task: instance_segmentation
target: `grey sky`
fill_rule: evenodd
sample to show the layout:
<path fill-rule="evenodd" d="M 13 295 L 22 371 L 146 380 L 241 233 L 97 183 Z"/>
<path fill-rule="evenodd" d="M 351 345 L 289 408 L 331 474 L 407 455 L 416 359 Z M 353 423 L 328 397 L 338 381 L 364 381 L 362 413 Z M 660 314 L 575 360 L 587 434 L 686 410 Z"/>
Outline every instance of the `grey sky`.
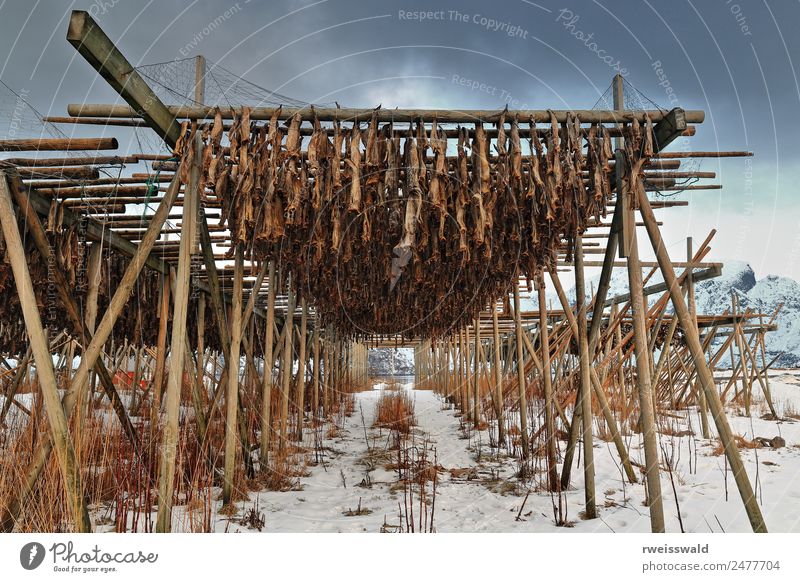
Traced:
<path fill-rule="evenodd" d="M 685 235 L 703 239 L 710 228 L 718 228 L 711 258 L 738 258 L 751 262 L 758 275 L 776 273 L 800 279 L 800 211 L 795 189 L 800 178 L 796 139 L 800 90 L 793 62 L 800 65 L 800 42 L 792 29 L 800 20 L 800 3 L 711 0 L 700 2 L 646 0 L 639 2 L 573 0 L 566 2 L 503 0 L 494 2 L 348 1 L 221 2 L 31 1 L 0 1 L 0 78 L 46 114 L 65 115 L 68 102 L 114 102 L 116 95 L 64 40 L 69 10 L 88 9 L 135 66 L 201 54 L 260 85 L 306 101 L 358 106 L 472 108 L 564 108 L 591 108 L 607 88 L 616 69 L 625 69 L 627 80 L 658 105 L 705 109 L 707 117 L 688 147 L 692 149 L 750 149 L 757 153 L 751 160 L 703 161 L 700 169 L 716 171 L 724 190 L 693 193 L 690 207 L 661 212 L 675 257 L 682 256 Z M 434 11 L 434 18 L 420 21 L 408 13 Z"/>

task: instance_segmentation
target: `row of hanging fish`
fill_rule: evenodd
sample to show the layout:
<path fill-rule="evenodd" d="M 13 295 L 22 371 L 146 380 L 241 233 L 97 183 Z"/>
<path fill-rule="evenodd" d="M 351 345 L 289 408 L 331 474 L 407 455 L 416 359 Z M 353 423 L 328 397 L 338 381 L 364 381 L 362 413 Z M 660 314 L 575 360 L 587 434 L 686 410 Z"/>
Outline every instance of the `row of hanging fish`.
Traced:
<path fill-rule="evenodd" d="M 230 229 L 234 247 L 241 244 L 258 260 L 275 260 L 282 272 L 291 272 L 299 292 L 309 295 L 326 325 L 333 325 L 344 335 L 365 336 L 375 333 L 423 337 L 448 334 L 508 290 L 518 274 L 529 278 L 555 263 L 561 253 L 571 260 L 574 237 L 604 215 L 611 195 L 613 146 L 608 130 L 602 125 L 583 126 L 575 114 L 559 124 L 553 112 L 549 124 L 541 125 L 505 114 L 488 130 L 482 123 L 446 130 L 434 119 L 396 127 L 391 123 L 379 124 L 375 113 L 368 123 L 323 124 L 315 118 L 307 128 L 299 112 L 281 126 L 279 109 L 267 124 L 252 123 L 245 107 L 226 132 L 220 115 L 201 128 L 203 149 L 195 153 L 187 125 L 175 150 L 181 157 L 179 171 L 186 182 L 196 155 L 202 157 L 202 191 L 222 201 L 222 222 Z M 652 142 L 652 123 L 640 128 L 637 122 L 623 130 L 639 141 Z"/>

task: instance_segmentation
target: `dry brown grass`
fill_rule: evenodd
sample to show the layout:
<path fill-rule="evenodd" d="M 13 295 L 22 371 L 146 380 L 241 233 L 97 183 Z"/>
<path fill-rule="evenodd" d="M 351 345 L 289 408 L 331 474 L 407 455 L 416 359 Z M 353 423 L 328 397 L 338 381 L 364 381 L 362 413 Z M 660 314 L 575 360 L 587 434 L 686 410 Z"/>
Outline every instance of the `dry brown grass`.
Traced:
<path fill-rule="evenodd" d="M 749 440 L 740 435 L 734 435 L 734 441 L 739 449 L 753 449 L 762 448 L 762 444 L 756 440 Z M 711 452 L 711 455 L 716 456 L 721 456 L 724 452 L 724 446 L 720 440 L 717 445 Z"/>
<path fill-rule="evenodd" d="M 414 415 L 414 402 L 406 391 L 392 391 L 390 392 L 382 392 L 376 406 L 375 420 L 373 426 L 395 431 L 405 435 L 410 433 L 412 428 L 416 423 Z"/>
<path fill-rule="evenodd" d="M 270 460 L 270 466 L 258 476 L 258 483 L 266 489 L 276 491 L 302 490 L 300 478 L 310 475 L 305 455 L 292 450 L 286 450 L 273 453 Z"/>

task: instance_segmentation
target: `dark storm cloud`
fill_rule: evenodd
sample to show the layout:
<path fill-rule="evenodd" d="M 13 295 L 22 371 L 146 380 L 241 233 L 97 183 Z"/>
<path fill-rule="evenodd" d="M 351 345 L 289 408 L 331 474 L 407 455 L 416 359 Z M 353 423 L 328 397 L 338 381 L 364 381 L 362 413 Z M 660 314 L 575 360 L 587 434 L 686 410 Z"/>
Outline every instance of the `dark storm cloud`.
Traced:
<path fill-rule="evenodd" d="M 792 61 L 800 61 L 799 42 L 791 28 L 800 15 L 798 3 L 713 1 L 699 2 L 645 0 L 641 2 L 570 0 L 562 2 L 496 1 L 439 2 L 405 1 L 346 2 L 342 0 L 266 2 L 141 2 L 98 0 L 94 2 L 5 2 L 0 8 L 3 32 L 0 45 L 8 59 L 0 73 L 7 84 L 30 91 L 30 98 L 41 111 L 62 115 L 68 102 L 110 102 L 116 96 L 64 40 L 68 10 L 78 8 L 89 10 L 135 65 L 201 54 L 258 84 L 302 100 L 360 106 L 482 108 L 520 107 L 592 108 L 619 70 L 642 94 L 660 106 L 704 109 L 708 116 L 690 145 L 695 149 L 752 149 L 758 154 L 752 161 L 704 162 L 703 168 L 719 171 L 726 190 L 693 196 L 694 209 L 727 222 L 734 212 L 737 230 L 788 229 L 792 234 L 774 232 L 771 244 L 792 247 L 797 225 L 779 226 L 778 212 L 797 208 L 792 190 L 798 167 L 793 150 L 798 121 L 792 117 L 800 102 L 800 94 Z"/>

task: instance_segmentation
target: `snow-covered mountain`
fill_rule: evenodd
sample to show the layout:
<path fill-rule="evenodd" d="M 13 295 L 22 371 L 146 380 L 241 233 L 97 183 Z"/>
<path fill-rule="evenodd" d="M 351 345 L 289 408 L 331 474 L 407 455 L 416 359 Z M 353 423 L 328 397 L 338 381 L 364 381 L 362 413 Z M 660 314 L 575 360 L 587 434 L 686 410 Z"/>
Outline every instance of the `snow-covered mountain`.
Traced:
<path fill-rule="evenodd" d="M 717 315 L 731 309 L 731 295 L 734 291 L 738 296 L 740 310 L 749 309 L 766 315 L 766 322 L 780 304 L 784 305 L 775 321 L 779 329 L 766 334 L 767 360 L 780 355 L 773 367 L 800 367 L 800 283 L 790 278 L 771 275 L 758 279 L 753 269 L 748 263 L 736 260 L 725 260 L 721 277 L 700 282 L 696 286 L 697 313 Z M 627 274 L 626 269 L 615 269 L 608 297 L 628 293 Z M 587 297 L 592 288 L 596 289 L 599 281 L 599 275 L 587 281 Z M 661 273 L 657 273 L 645 284 L 650 285 L 662 282 Z M 557 296 L 550 291 L 548 297 L 554 307 L 560 307 Z M 537 307 L 535 300 L 528 300 L 522 309 L 533 309 Z M 574 297 L 574 287 L 567 291 L 568 297 Z M 661 295 L 653 295 L 649 297 L 651 303 Z"/>
<path fill-rule="evenodd" d="M 369 369 L 370 375 L 375 376 L 414 375 L 414 360 L 413 349 L 409 348 L 375 348 L 369 350 Z"/>

